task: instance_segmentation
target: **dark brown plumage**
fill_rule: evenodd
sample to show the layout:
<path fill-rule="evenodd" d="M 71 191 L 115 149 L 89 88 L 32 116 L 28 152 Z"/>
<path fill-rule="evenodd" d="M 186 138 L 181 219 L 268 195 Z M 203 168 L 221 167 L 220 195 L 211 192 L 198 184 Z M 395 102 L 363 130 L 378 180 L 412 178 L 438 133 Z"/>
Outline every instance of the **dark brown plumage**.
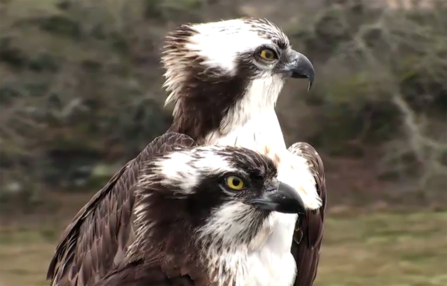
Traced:
<path fill-rule="evenodd" d="M 269 228 L 267 218 L 276 215 L 276 211 L 286 213 L 301 212 L 305 207 L 292 187 L 276 187 L 282 194 L 274 197 L 274 201 L 264 199 L 277 191 L 271 188 L 278 182 L 276 164 L 269 158 L 249 149 L 229 146 L 221 147 L 206 147 L 194 149 L 186 158 L 181 156 L 179 161 L 172 161 L 172 153 L 160 156 L 151 162 L 146 162 L 145 166 L 140 174 L 138 186 L 135 190 L 138 198 L 135 205 L 137 219 L 135 224 L 138 229 L 135 239 L 126 254 L 124 260 L 94 285 L 100 286 L 157 285 L 192 285 L 196 286 L 225 285 L 255 285 L 250 277 L 244 284 L 245 275 L 238 270 L 251 264 L 248 256 L 241 255 L 249 244 L 262 238 Z M 221 186 L 222 175 L 243 174 L 247 175 L 240 175 L 247 180 L 247 189 L 232 191 Z M 270 263 L 267 269 L 279 266 L 266 256 L 260 263 Z M 230 261 L 222 274 L 221 263 L 215 263 L 215 258 L 220 259 L 224 255 L 223 263 Z M 220 224 L 221 210 L 231 209 L 231 214 L 226 211 L 224 225 Z M 195 179 L 198 174 L 200 178 L 192 187 L 185 175 Z M 210 162 L 211 157 L 216 164 L 214 168 L 203 163 Z M 292 278 L 295 272 L 291 269 L 284 273 Z M 250 249 L 255 252 L 260 251 L 261 245 Z M 240 266 L 231 262 L 240 257 Z M 175 167 L 165 162 L 178 162 Z M 275 202 L 271 206 L 259 202 Z M 243 231 L 233 231 L 243 225 Z M 234 203 L 244 203 L 235 208 Z M 228 227 L 227 231 L 222 231 L 222 227 Z M 188 183 L 185 190 L 182 183 Z M 257 252 L 254 259 L 260 259 Z M 227 224 L 236 225 L 234 229 Z M 211 154 L 206 150 L 214 150 Z M 275 214 L 270 213 L 275 209 Z"/>
<path fill-rule="evenodd" d="M 243 69 L 235 76 L 225 75 L 213 76 L 213 74 L 219 75 L 219 70 L 210 68 L 204 73 L 201 64 L 202 59 L 197 56 L 189 56 L 185 62 L 183 57 L 179 57 L 171 59 L 172 55 L 178 55 L 182 53 L 186 53 L 182 47 L 186 39 L 197 33 L 187 25 L 183 25 L 168 36 L 164 49 L 165 57 L 165 64 L 167 68 L 175 67 L 174 71 L 179 69 L 184 77 L 182 80 L 181 94 L 176 94 L 173 101 L 186 96 L 188 100 L 179 101 L 177 107 L 179 111 L 174 113 L 174 117 L 173 124 L 169 130 L 170 131 L 187 134 L 196 139 L 201 141 L 203 135 L 215 130 L 219 127 L 222 118 L 228 111 L 232 104 L 243 97 L 244 91 L 248 84 L 251 75 L 248 69 Z"/>
<path fill-rule="evenodd" d="M 190 146 L 207 143 L 207 137 L 213 131 L 218 139 L 222 134 L 219 128 L 227 128 L 223 123 L 236 127 L 236 122 L 223 120 L 224 116 L 233 116 L 244 119 L 251 117 L 251 106 L 245 106 L 229 112 L 235 104 L 243 99 L 249 82 L 258 75 L 248 61 L 237 61 L 238 72 L 232 76 L 227 76 L 220 71 L 200 66 L 201 59 L 195 57 L 183 46 L 193 32 L 186 26 L 170 36 L 167 42 L 166 50 L 169 54 L 165 66 L 172 73 L 167 77 L 170 83 L 171 101 L 175 103 L 174 122 L 168 132 L 178 132 L 177 134 L 167 133 L 154 140 L 134 159 L 128 162 L 78 213 L 62 235 L 48 270 L 47 278 L 52 280 L 53 286 L 90 286 L 118 266 L 127 248 L 134 241 L 133 210 L 135 200 L 133 192 L 142 161 L 149 161 L 158 154 L 172 150 L 178 146 Z M 309 212 L 305 219 L 300 217 L 294 237 L 291 250 L 296 260 L 298 274 L 294 286 L 311 286 L 316 276 L 323 230 L 324 214 L 326 203 L 326 191 L 323 164 L 321 159 L 312 147 L 305 143 L 297 143 L 290 147 L 289 151 L 307 159 L 316 181 L 319 194 L 323 202 L 322 206 L 318 211 Z M 122 269 L 142 269 L 159 276 L 161 280 L 152 285 L 190 285 L 164 280 L 164 275 L 150 265 L 133 264 Z M 281 32 L 274 29 L 264 35 L 272 40 L 280 43 L 279 48 L 290 48 L 287 40 Z M 257 133 L 249 134 L 255 142 L 244 142 L 245 147 L 253 147 L 266 139 Z M 248 20 L 253 22 L 253 26 L 260 27 L 258 33 L 262 35 L 264 30 L 269 28 L 269 23 L 264 21 Z M 110 275 L 132 280 L 123 270 Z M 308 71 L 314 69 L 309 62 L 304 65 Z M 248 129 L 244 129 L 242 134 L 247 135 Z M 130 282 L 124 285 L 141 285 Z M 138 271 L 134 275 L 146 275 Z M 267 99 L 278 95 L 274 94 L 265 98 Z M 268 126 L 263 126 L 266 130 L 271 131 Z M 253 113 L 259 112 L 253 107 Z M 269 145 L 274 149 L 277 145 Z"/>
<path fill-rule="evenodd" d="M 133 240 L 131 228 L 131 221 L 135 199 L 132 189 L 136 183 L 138 174 L 141 169 L 140 163 L 151 160 L 154 156 L 168 152 L 180 147 L 191 146 L 195 144 L 194 140 L 188 136 L 176 133 L 166 133 L 151 142 L 136 158 L 130 161 L 117 173 L 111 179 L 78 213 L 73 220 L 62 234 L 54 256 L 48 270 L 47 277 L 53 280 L 53 285 L 91 285 L 110 271 L 114 266 L 115 256 L 120 261 L 119 256 L 123 256 L 128 246 Z"/>
<path fill-rule="evenodd" d="M 143 260 L 139 260 L 128 264 L 108 274 L 105 278 L 94 285 L 95 286 L 202 286 L 206 286 L 210 284 L 204 277 L 204 280 L 198 280 L 194 281 L 189 274 L 182 274 L 180 271 L 175 274 L 168 274 L 164 272 L 161 266 L 152 265 L 150 264 L 145 264 Z"/>
<path fill-rule="evenodd" d="M 58 273 L 55 281 L 63 285 L 86 285 L 105 286 L 120 285 L 124 286 L 181 285 L 209 286 L 206 274 L 196 265 L 191 262 L 197 258 L 184 256 L 185 261 L 177 266 L 171 263 L 159 265 L 156 259 L 147 261 L 137 260 L 127 264 L 113 264 L 113 257 L 116 252 L 125 252 L 127 248 L 133 241 L 134 237 L 128 237 L 132 210 L 134 206 L 133 192 L 121 192 L 119 188 L 131 189 L 135 185 L 142 162 L 146 162 L 157 156 L 176 149 L 195 146 L 194 140 L 188 136 L 176 133 L 166 133 L 153 141 L 133 160 L 126 164 L 109 182 L 103 189 L 94 196 L 91 200 L 76 216 L 64 233 L 55 255 L 50 266 L 49 274 Z M 318 183 L 318 189 L 323 200 L 323 206 L 321 210 L 314 212 L 309 212 L 304 220 L 298 222 L 292 246 L 292 253 L 297 261 L 298 275 L 294 286 L 302 286 L 311 285 L 316 276 L 323 229 L 324 210 L 326 203 L 324 168 L 321 159 L 313 147 L 306 143 L 299 142 L 292 145 L 289 149 L 291 153 L 307 159 Z M 63 257 L 68 265 L 64 271 L 63 266 L 56 263 Z M 170 241 L 170 248 L 175 249 L 175 245 L 180 245 L 179 241 Z M 178 253 L 188 253 L 184 248 L 178 249 Z M 101 253 L 111 253 L 107 256 L 102 258 Z M 178 238 L 183 239 L 183 235 L 179 233 Z M 87 231 L 82 228 L 91 227 Z"/>

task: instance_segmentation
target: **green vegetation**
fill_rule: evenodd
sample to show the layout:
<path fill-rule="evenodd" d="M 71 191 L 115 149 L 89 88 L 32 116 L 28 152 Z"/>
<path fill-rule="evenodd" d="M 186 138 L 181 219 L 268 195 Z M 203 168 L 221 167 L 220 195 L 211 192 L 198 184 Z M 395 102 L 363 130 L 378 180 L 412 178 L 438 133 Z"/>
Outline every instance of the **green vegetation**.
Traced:
<path fill-rule="evenodd" d="M 277 9 L 264 13 L 262 5 L 249 1 L 241 6 L 229 1 L 225 3 L 198 0 L 168 1 L 145 0 L 129 1 L 122 0 L 36 1 L 14 0 L 1 4 L 0 43 L 0 157 L 0 201 L 9 202 L 18 198 L 25 203 L 39 201 L 41 189 L 76 190 L 95 189 L 105 182 L 118 166 L 133 157 L 153 138 L 167 129 L 170 119 L 169 110 L 163 109 L 162 73 L 159 62 L 162 37 L 174 26 L 184 22 L 195 22 L 242 16 L 246 13 L 261 14 L 284 28 L 296 48 L 310 57 L 317 68 L 317 81 L 311 93 L 306 94 L 303 88 L 285 89 L 279 103 L 278 109 L 288 142 L 304 139 L 316 146 L 321 154 L 333 157 L 353 157 L 364 160 L 372 145 L 380 154 L 370 164 L 383 179 L 414 178 L 413 189 L 434 192 L 445 187 L 442 179 L 446 172 L 447 139 L 445 135 L 446 96 L 447 44 L 445 33 L 447 8 L 440 2 L 430 9 L 398 9 L 370 8 L 367 1 L 337 1 L 309 11 L 302 11 L 300 4 L 287 3 L 289 10 L 300 11 L 295 17 L 279 15 Z"/>
<path fill-rule="evenodd" d="M 30 286 L 38 286 L 49 285 L 45 278 L 46 272 L 51 256 L 54 251 L 55 245 L 54 237 L 49 238 L 38 228 L 32 229 L 20 229 L 8 230 L 2 229 L 0 233 L 0 285 L 17 286 L 27 285 Z"/>
<path fill-rule="evenodd" d="M 445 265 L 447 257 L 447 243 L 445 227 L 447 220 L 447 213 L 411 213 L 407 214 L 397 213 L 390 214 L 385 212 L 380 214 L 372 213 L 355 216 L 337 217 L 332 216 L 328 221 L 319 275 L 318 286 L 355 286 L 359 285 L 378 286 L 386 285 L 393 286 L 424 286 L 447 285 L 447 276 L 445 270 Z"/>

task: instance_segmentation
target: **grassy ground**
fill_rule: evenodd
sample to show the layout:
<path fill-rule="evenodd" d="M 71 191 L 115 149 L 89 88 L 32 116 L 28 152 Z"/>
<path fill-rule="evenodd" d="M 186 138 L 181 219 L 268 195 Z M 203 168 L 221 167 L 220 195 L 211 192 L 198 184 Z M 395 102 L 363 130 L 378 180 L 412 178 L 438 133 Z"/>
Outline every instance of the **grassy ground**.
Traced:
<path fill-rule="evenodd" d="M 332 214 L 327 223 L 326 235 L 319 274 L 316 286 L 354 286 L 358 285 L 373 286 L 414 286 L 447 285 L 447 238 L 445 230 L 447 223 L 447 212 L 439 212 L 389 213 L 382 211 L 374 214 Z M 0 229 L 0 286 L 33 286 L 48 285 L 44 279 L 46 268 L 53 251 L 59 232 L 55 227 L 33 227 Z"/>
<path fill-rule="evenodd" d="M 384 213 L 355 216 L 335 217 L 328 221 L 328 225 L 317 286 L 352 286 L 356 285 L 375 286 L 414 286 L 447 285 L 447 235 L 446 231 L 447 221 L 447 213 L 419 213 L 406 214 L 390 214 Z"/>

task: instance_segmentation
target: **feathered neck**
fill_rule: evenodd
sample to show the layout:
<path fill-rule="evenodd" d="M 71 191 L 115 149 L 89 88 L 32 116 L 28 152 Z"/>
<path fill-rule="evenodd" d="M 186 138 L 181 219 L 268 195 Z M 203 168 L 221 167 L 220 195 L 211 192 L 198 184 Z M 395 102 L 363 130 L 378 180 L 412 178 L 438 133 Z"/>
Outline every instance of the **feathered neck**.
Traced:
<path fill-rule="evenodd" d="M 181 97 L 176 100 L 173 115 L 173 123 L 169 131 L 183 133 L 190 136 L 200 144 L 221 144 L 241 146 L 254 149 L 256 142 L 274 146 L 278 148 L 285 147 L 283 136 L 274 108 L 284 82 L 280 77 L 270 76 L 253 80 L 245 84 L 242 80 L 238 83 L 223 84 L 225 88 L 220 89 L 215 85 L 216 92 L 212 93 L 204 91 L 193 96 Z"/>

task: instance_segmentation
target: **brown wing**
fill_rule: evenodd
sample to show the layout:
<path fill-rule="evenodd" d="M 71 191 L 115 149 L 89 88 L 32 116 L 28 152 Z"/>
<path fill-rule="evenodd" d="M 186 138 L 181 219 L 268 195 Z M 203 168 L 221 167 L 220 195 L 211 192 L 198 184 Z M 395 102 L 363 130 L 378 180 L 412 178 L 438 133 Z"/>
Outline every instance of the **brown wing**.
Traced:
<path fill-rule="evenodd" d="M 121 260 L 127 246 L 133 240 L 133 232 L 131 223 L 134 201 L 132 187 L 136 182 L 141 164 L 157 155 L 170 151 L 176 148 L 189 147 L 195 145 L 194 140 L 187 135 L 171 132 L 156 138 L 135 158 L 127 163 L 120 171 L 116 173 L 106 185 L 98 192 L 93 197 L 77 214 L 63 233 L 49 266 L 46 279 L 52 279 L 52 285 L 69 286 L 84 286 L 91 285 L 109 272 L 115 264 Z"/>
<path fill-rule="evenodd" d="M 204 286 L 209 285 L 198 282 L 194 282 L 192 278 L 188 275 L 184 275 L 180 274 L 176 275 L 167 275 L 160 266 L 152 265 L 147 264 L 141 260 L 139 260 L 128 264 L 120 269 L 113 271 L 93 286 L 175 286 Z"/>
<path fill-rule="evenodd" d="M 315 178 L 317 190 L 322 200 L 322 205 L 320 209 L 313 211 L 308 211 L 305 218 L 297 222 L 294 234 L 291 251 L 297 264 L 297 276 L 294 286 L 312 286 L 315 279 L 319 262 L 320 250 L 323 234 L 326 203 L 326 188 L 324 166 L 321 158 L 315 149 L 309 144 L 302 142 L 297 142 L 287 149 L 292 153 L 304 158 L 309 162 L 310 168 Z"/>

